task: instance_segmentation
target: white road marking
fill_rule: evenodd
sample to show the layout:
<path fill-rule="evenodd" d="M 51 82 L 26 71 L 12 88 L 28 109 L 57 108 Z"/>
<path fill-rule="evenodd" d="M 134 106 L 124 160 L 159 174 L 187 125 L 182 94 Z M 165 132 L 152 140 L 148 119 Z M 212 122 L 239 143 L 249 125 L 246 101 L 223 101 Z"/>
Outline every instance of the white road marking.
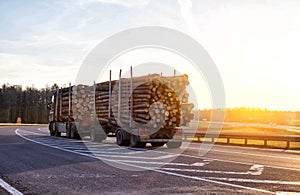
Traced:
<path fill-rule="evenodd" d="M 113 148 L 108 148 L 105 150 L 124 150 L 128 148 L 117 147 L 119 148 L 115 148 L 111 147 Z"/>
<path fill-rule="evenodd" d="M 47 135 L 50 135 L 49 130 L 44 128 L 38 128 L 37 130 L 44 133 L 47 133 Z M 43 129 L 45 130 L 42 130 Z"/>
<path fill-rule="evenodd" d="M 193 166 L 203 166 L 209 163 L 203 163 L 197 162 L 190 165 Z"/>
<path fill-rule="evenodd" d="M 186 157 L 197 158 L 202 160 L 213 161 L 225 162 L 229 163 L 233 163 L 247 165 L 253 165 L 253 163 L 242 162 L 238 161 L 229 160 L 213 158 L 197 156 L 189 155 L 185 154 L 181 154 L 181 156 Z M 264 164 L 263 166 L 265 167 L 279 169 L 289 170 L 296 171 L 300 171 L 300 168 L 293 168 L 277 166 L 269 165 Z M 83 143 L 87 145 L 95 145 L 98 143 L 92 143 L 88 141 L 82 140 L 67 140 L 71 142 L 76 142 Z M 154 152 L 166 154 L 174 154 L 174 153 L 163 151 L 157 151 L 157 150 Z M 20 130 L 21 131 L 34 134 L 43 135 L 41 134 L 35 133 L 35 132 Z M 48 140 L 52 142 L 54 141 L 52 140 Z M 240 153 L 243 154 L 248 153 L 246 152 L 244 153 Z M 250 154 L 254 156 L 256 155 L 254 154 Z M 230 147 L 232 146 L 227 146 Z M 60 139 L 59 141 L 61 141 Z M 120 148 L 122 148 L 121 146 Z"/>
<path fill-rule="evenodd" d="M 222 174 L 239 175 L 258 175 L 257 173 L 252 171 L 242 172 L 225 171 L 206 170 L 196 169 L 186 169 L 170 168 L 158 168 L 162 170 L 173 171 L 184 172 L 201 173 L 205 173 Z"/>
<path fill-rule="evenodd" d="M 55 146 L 53 146 L 39 142 L 36 141 L 26 137 L 22 135 L 18 132 L 18 129 L 16 129 L 15 132 L 17 135 L 28 141 L 29 141 L 42 145 L 68 152 L 80 155 L 98 159 L 100 160 L 114 162 L 125 165 L 133 167 L 138 168 L 145 170 L 150 170 L 156 172 L 162 173 L 164 174 L 176 176 L 201 181 L 218 184 L 219 185 L 221 185 L 233 187 L 250 190 L 260 192 L 272 194 L 276 194 L 275 193 L 270 191 L 261 189 L 255 188 L 239 185 L 222 182 L 208 179 L 194 176 L 185 175 L 172 172 L 164 171 L 165 170 L 153 169 L 148 167 L 144 167 L 132 164 L 130 164 L 123 162 L 116 162 L 115 160 L 102 158 L 102 157 L 90 155 L 89 154 L 81 153 L 75 151 L 69 150 Z"/>
<path fill-rule="evenodd" d="M 185 154 L 181 154 L 181 156 L 186 157 L 196 158 L 204 160 L 213 161 L 225 162 L 229 163 L 233 163 L 247 165 L 253 165 L 253 163 L 243 162 L 231 160 L 221 159 L 206 157 L 190 155 Z M 277 166 L 269 165 L 264 164 L 263 166 L 265 167 L 279 169 L 289 170 L 296 171 L 300 171 L 300 168 L 293 168 Z M 154 151 L 160 153 L 165 153 L 172 154 L 174 153 L 163 151 Z"/>
<path fill-rule="evenodd" d="M 108 152 L 101 150 L 103 151 L 97 150 L 90 150 L 86 148 L 87 149 L 79 149 L 75 148 L 72 150 L 79 152 L 87 152 L 95 154 L 93 155 L 109 154 L 122 155 L 127 154 L 125 155 L 139 154 L 142 152 L 125 152 L 127 153 L 123 152 Z M 63 148 L 65 148 L 64 146 Z M 68 149 L 70 149 L 69 147 Z"/>
<path fill-rule="evenodd" d="M 136 159 L 141 159 L 156 160 L 166 159 L 171 158 L 173 158 L 178 155 L 169 155 L 154 157 L 156 156 L 151 157 L 137 156 L 124 156 L 124 153 L 122 153 L 123 155 L 114 156 L 114 155 L 97 154 L 94 154 L 94 156 L 98 157 L 102 157 L 117 158 L 121 158 Z"/>
<path fill-rule="evenodd" d="M 251 175 L 261 175 L 264 169 L 264 166 L 263 165 L 253 164 L 255 165 L 251 166 L 249 172 L 251 172 Z"/>
<path fill-rule="evenodd" d="M 144 164 L 159 165 L 167 165 L 180 166 L 203 166 L 206 164 L 204 163 L 203 163 L 200 165 L 200 163 L 198 164 L 194 163 L 194 164 L 176 163 L 164 162 L 144 161 L 140 161 L 124 160 L 116 160 L 114 161 L 121 162 L 129 163 Z"/>
<path fill-rule="evenodd" d="M 272 158 L 277 158 L 289 160 L 295 160 L 300 161 L 300 158 L 287 157 L 281 156 L 263 155 L 265 154 L 254 154 L 246 152 L 241 152 L 229 151 L 221 150 L 213 149 L 210 151 L 217 152 L 225 153 L 236 154 L 250 156 L 256 156 Z"/>
<path fill-rule="evenodd" d="M 278 191 L 277 190 L 276 195 L 299 195 L 300 193 L 298 192 L 288 192 L 282 191 Z"/>
<path fill-rule="evenodd" d="M 24 194 L 20 192 L 16 189 L 0 178 L 0 186 L 6 190 L 8 192 L 13 195 L 22 195 Z"/>
<path fill-rule="evenodd" d="M 256 183 L 271 184 L 275 184 L 279 185 L 277 184 L 284 185 L 298 185 L 296 186 L 300 185 L 300 182 L 288 181 L 284 181 L 268 180 L 262 180 L 250 179 L 234 178 L 227 178 L 211 177 L 206 177 L 204 178 L 215 180 L 227 181 L 231 182 L 235 182 L 252 183 Z"/>

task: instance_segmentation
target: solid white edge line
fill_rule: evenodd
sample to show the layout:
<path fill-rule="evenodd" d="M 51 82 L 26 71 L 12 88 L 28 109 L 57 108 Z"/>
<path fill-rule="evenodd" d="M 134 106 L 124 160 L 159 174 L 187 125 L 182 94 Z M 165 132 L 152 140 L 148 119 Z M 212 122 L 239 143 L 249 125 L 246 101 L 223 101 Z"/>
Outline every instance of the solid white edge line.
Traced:
<path fill-rule="evenodd" d="M 8 192 L 13 195 L 22 195 L 24 194 L 20 192 L 16 189 L 10 185 L 2 179 L 0 177 L 0 186 L 6 190 Z"/>
<path fill-rule="evenodd" d="M 68 152 L 97 159 L 99 160 L 108 161 L 112 162 L 126 165 L 141 169 L 153 171 L 160 173 L 186 178 L 201 181 L 223 185 L 232 187 L 245 189 L 254 191 L 267 193 L 271 194 L 275 194 L 274 192 L 261 189 L 254 188 L 250 187 L 233 184 L 228 183 L 224 182 L 216 181 L 199 177 L 194 176 L 190 176 L 176 173 L 166 171 L 155 169 L 148 168 L 126 163 L 121 162 L 117 162 L 113 160 L 94 156 L 92 155 L 84 154 L 77 152 L 61 148 L 54 146 L 49 145 L 38 142 L 34 140 L 32 140 L 21 135 L 18 131 L 20 129 L 16 129 L 15 132 L 17 135 L 28 141 L 29 141 L 42 145 L 53 148 Z"/>

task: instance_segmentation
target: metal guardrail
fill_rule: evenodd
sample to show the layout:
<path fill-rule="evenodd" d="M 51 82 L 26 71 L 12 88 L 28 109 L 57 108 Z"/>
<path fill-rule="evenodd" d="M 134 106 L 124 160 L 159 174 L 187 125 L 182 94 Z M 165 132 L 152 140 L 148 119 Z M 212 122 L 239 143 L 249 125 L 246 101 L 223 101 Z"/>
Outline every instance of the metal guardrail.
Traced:
<path fill-rule="evenodd" d="M 245 134 L 227 133 L 223 133 L 219 134 L 215 133 L 190 133 L 186 132 L 183 134 L 184 140 L 186 140 L 195 138 L 198 140 L 192 140 L 198 142 L 202 142 L 200 138 L 206 138 L 211 139 L 211 142 L 215 142 L 216 139 L 220 138 L 227 139 L 227 144 L 230 144 L 230 140 L 233 139 L 243 139 L 244 141 L 244 145 L 248 145 L 248 140 L 260 140 L 264 141 L 264 146 L 268 146 L 268 141 L 282 141 L 286 142 L 286 148 L 290 148 L 290 143 L 293 142 L 300 142 L 300 136 L 298 135 L 278 135 L 272 134 L 272 135 L 252 134 Z"/>

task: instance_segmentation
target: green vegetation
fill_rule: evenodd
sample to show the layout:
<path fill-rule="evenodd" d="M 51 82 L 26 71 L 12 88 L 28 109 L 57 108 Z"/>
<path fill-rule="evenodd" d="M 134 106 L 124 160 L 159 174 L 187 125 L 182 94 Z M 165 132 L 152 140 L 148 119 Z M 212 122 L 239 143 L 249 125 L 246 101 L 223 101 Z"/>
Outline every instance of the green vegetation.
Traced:
<path fill-rule="evenodd" d="M 47 105 L 51 100 L 52 95 L 54 90 L 59 86 L 53 84 L 53 87 L 48 87 L 40 89 L 37 89 L 33 87 L 28 87 L 23 90 L 21 85 L 14 85 L 12 86 L 8 84 L 4 84 L 0 89 L 0 123 L 16 123 L 19 116 L 23 123 L 36 123 L 43 124 L 48 123 L 48 114 Z"/>

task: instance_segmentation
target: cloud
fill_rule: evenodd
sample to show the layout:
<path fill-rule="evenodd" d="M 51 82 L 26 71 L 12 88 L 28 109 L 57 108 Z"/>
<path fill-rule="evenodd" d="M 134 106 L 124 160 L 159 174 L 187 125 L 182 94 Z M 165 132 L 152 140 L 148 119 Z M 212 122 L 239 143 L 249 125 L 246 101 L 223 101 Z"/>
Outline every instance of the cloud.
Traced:
<path fill-rule="evenodd" d="M 77 72 L 77 67 L 73 66 L 50 67 L 41 65 L 41 59 L 39 58 L 28 55 L 0 53 L 0 84 L 4 83 L 17 84 L 21 84 L 24 86 L 30 86 L 33 84 L 37 87 L 43 87 L 47 84 L 51 85 L 55 83 L 62 85 L 74 80 Z"/>
<path fill-rule="evenodd" d="M 82 5 L 92 3 L 103 3 L 117 5 L 126 7 L 130 8 L 131 7 L 136 7 L 145 6 L 149 4 L 150 0 L 125 0 L 127 1 L 121 0 L 78 0 L 77 3 L 77 5 Z"/>

